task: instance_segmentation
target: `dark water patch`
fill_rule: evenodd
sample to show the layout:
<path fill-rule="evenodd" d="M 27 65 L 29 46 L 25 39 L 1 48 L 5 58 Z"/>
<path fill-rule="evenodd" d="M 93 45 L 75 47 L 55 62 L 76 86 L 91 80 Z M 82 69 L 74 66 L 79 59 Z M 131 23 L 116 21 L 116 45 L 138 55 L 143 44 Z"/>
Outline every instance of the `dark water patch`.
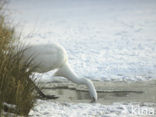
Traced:
<path fill-rule="evenodd" d="M 133 101 L 134 102 L 156 102 L 156 83 L 155 81 L 153 82 L 135 82 L 131 83 L 119 82 L 96 82 L 94 83 L 96 87 L 98 96 L 98 103 L 104 103 L 102 104 L 117 102 L 122 102 L 124 101 L 129 102 Z M 57 95 L 59 98 L 56 100 L 53 101 L 68 102 L 79 103 L 86 102 L 90 102 L 90 96 L 88 90 L 85 86 L 82 86 L 76 85 L 72 83 L 48 83 L 50 84 L 46 84 L 42 87 L 44 92 L 49 95 Z"/>

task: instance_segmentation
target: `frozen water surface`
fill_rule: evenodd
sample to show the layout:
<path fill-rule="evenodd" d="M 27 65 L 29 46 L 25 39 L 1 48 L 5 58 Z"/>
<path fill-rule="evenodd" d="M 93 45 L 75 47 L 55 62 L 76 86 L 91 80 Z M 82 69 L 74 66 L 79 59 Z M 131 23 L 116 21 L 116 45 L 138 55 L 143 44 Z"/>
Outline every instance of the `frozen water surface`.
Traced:
<path fill-rule="evenodd" d="M 43 43 L 48 43 L 57 42 L 64 46 L 68 53 L 69 57 L 69 62 L 73 68 L 76 73 L 83 77 L 83 76 L 87 77 L 91 79 L 100 80 L 148 80 L 156 77 L 156 72 L 156 32 L 156 0 L 130 0 L 132 1 L 124 0 L 117 0 L 119 1 L 111 0 L 107 1 L 103 0 L 59 0 L 45 0 L 47 1 L 39 0 L 11 0 L 9 6 L 12 11 L 11 18 L 14 19 L 15 25 L 17 22 L 20 31 L 23 30 L 23 38 L 29 42 L 34 44 Z M 44 77 L 48 77 L 52 72 L 42 75 Z"/>

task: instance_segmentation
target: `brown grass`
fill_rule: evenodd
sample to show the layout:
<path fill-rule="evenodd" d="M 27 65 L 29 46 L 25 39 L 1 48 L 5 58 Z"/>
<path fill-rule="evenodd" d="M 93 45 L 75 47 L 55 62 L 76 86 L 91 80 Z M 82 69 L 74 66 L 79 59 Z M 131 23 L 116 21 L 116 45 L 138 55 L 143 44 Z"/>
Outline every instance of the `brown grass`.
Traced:
<path fill-rule="evenodd" d="M 7 102 L 5 103 L 16 105 L 15 111 L 14 109 L 13 111 L 14 113 L 20 115 L 25 115 L 27 116 L 29 112 L 32 107 L 35 100 L 35 97 L 33 91 L 34 91 L 34 87 L 29 78 L 30 75 L 32 74 L 33 68 L 30 68 L 31 61 L 23 63 L 21 62 L 22 60 L 24 50 L 16 53 L 12 53 L 14 52 L 11 50 L 16 49 L 12 46 L 11 46 L 14 41 L 18 41 L 19 39 L 20 38 L 16 36 L 15 33 L 14 29 L 6 25 L 6 20 L 1 11 L 2 11 L 2 7 L 3 5 L 0 5 L 0 116 L 2 116 L 2 111 L 6 111 L 11 112 L 11 109 L 4 107 L 4 102 Z M 1 0 L 0 3 L 1 4 Z"/>

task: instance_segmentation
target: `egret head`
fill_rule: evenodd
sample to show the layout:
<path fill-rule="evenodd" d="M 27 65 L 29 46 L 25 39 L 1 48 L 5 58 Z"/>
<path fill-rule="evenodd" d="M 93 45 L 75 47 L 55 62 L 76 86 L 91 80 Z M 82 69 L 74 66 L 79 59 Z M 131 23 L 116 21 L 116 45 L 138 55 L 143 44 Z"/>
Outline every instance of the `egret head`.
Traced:
<path fill-rule="evenodd" d="M 85 83 L 84 81 L 84 83 L 88 88 L 91 99 L 91 102 L 96 102 L 97 100 L 97 94 L 96 90 L 92 81 L 86 78 L 84 78 Z"/>

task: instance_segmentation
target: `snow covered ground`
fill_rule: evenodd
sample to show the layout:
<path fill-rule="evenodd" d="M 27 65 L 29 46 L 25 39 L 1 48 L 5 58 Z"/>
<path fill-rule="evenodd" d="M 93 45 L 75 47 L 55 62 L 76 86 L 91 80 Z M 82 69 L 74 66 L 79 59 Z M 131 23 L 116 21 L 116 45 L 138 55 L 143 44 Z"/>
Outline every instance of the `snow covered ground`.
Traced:
<path fill-rule="evenodd" d="M 18 30 L 23 33 L 23 38 L 27 41 L 33 44 L 44 43 L 48 43 L 57 42 L 64 46 L 69 56 L 69 62 L 73 68 L 76 73 L 82 77 L 84 76 L 96 80 L 124 80 L 128 81 L 145 80 L 156 78 L 156 32 L 156 1 L 154 0 L 84 0 L 14 0 L 10 0 L 8 8 L 11 9 L 10 13 L 14 23 L 18 25 Z M 51 78 L 51 72 L 40 75 L 45 78 Z"/>
<path fill-rule="evenodd" d="M 29 114 L 30 116 L 35 117 L 155 117 L 155 115 L 156 105 L 151 103 L 146 103 L 142 104 L 136 103 L 115 103 L 111 105 L 93 104 L 89 104 L 81 103 L 77 104 L 67 103 L 61 103 L 49 101 L 38 100 L 34 109 L 33 108 Z"/>

